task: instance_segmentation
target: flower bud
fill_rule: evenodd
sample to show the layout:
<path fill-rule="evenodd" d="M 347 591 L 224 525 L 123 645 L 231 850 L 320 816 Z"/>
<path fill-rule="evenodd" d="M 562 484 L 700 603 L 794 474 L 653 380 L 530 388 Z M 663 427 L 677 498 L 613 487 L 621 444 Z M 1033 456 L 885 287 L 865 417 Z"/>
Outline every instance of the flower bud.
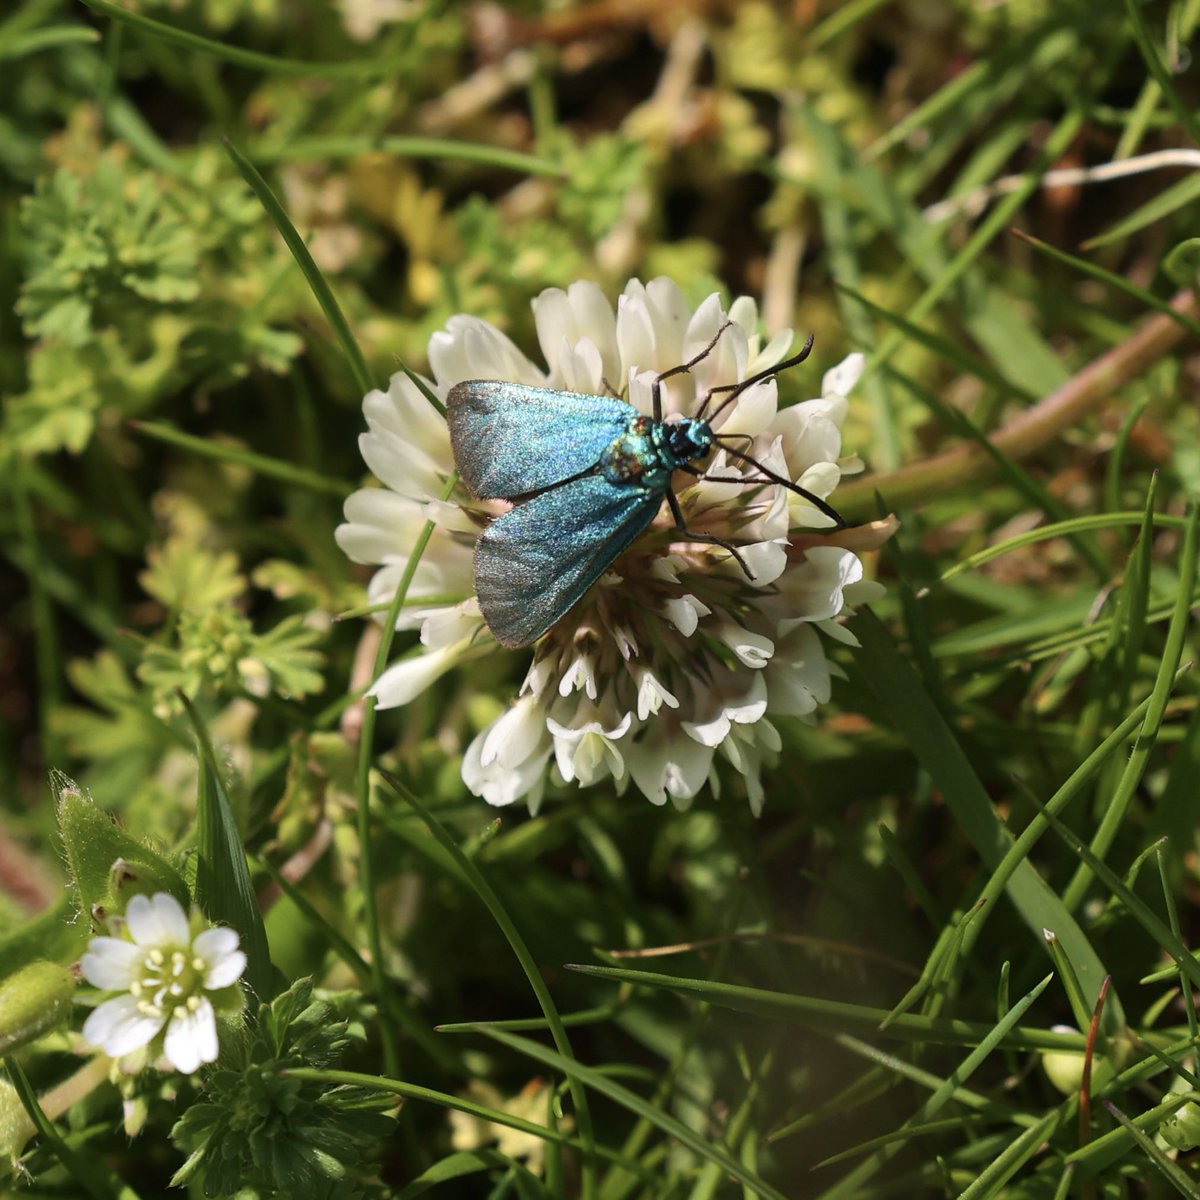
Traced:
<path fill-rule="evenodd" d="M 69 969 L 53 962 L 38 960 L 17 971 L 0 984 L 0 1052 L 5 1054 L 36 1039 L 65 1020 L 70 1012 L 76 981 Z"/>

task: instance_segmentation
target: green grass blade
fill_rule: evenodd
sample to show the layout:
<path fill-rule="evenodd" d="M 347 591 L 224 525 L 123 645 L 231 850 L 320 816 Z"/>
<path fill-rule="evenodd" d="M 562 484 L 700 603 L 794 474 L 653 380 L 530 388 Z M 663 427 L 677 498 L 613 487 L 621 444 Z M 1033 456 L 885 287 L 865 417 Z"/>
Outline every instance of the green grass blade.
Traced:
<path fill-rule="evenodd" d="M 941 791 L 954 816 L 984 864 L 995 872 L 1014 843 L 1011 834 L 999 819 L 984 788 L 940 712 L 877 618 L 865 609 L 850 623 L 861 644 L 854 656 L 861 675 L 884 708 L 886 715 Z M 1005 883 L 1006 892 L 1044 952 L 1043 929 L 1053 929 L 1076 970 L 1089 1003 L 1094 1003 L 1107 971 L 1074 917 L 1026 859 L 1016 863 Z M 1105 1010 L 1105 1029 L 1116 1029 L 1123 1021 L 1120 1003 L 1112 992 Z"/>
<path fill-rule="evenodd" d="M 725 1148 L 709 1141 L 691 1128 L 604 1074 L 528 1039 L 506 1032 L 481 1027 L 480 1032 L 539 1062 L 557 1069 L 655 1126 L 701 1157 L 717 1165 L 765 1200 L 786 1200 L 782 1193 L 767 1183 L 731 1156 Z"/>
<path fill-rule="evenodd" d="M 1018 1001 L 1012 1008 L 966 1056 L 901 1126 L 901 1130 L 933 1117 L 951 1100 L 962 1085 L 1003 1041 L 1019 1020 L 1055 977 L 1051 974 L 1045 977 L 1029 992 Z M 869 1180 L 903 1147 L 903 1143 L 892 1143 L 880 1148 L 825 1194 L 824 1200 L 834 1200 L 837 1196 L 853 1196 Z"/>
<path fill-rule="evenodd" d="M 94 44 L 100 40 L 100 34 L 95 30 L 79 25 L 59 25 L 45 27 L 6 39 L 0 39 L 0 61 L 13 60 L 28 56 L 50 48 L 81 43 Z"/>
<path fill-rule="evenodd" d="M 1164 189 L 1132 213 L 1116 222 L 1099 234 L 1082 243 L 1082 249 L 1089 250 L 1101 247 L 1123 239 L 1153 223 L 1191 204 L 1200 197 L 1200 173 L 1193 173 Z"/>
<path fill-rule="evenodd" d="M 1146 307 L 1164 313 L 1193 335 L 1200 335 L 1200 323 L 1175 309 L 1169 302 L 1134 284 L 1124 277 L 1055 247 L 1014 227 L 1012 234 L 1047 257 L 1071 268 L 1086 276 L 1097 280 L 1127 295 Z"/>
<path fill-rule="evenodd" d="M 459 1111 L 485 1121 L 517 1130 L 543 1140 L 574 1148 L 583 1152 L 594 1151 L 598 1156 L 638 1175 L 645 1175 L 644 1170 L 638 1162 L 623 1156 L 602 1145 L 589 1146 L 576 1137 L 549 1126 L 544 1126 L 507 1112 L 458 1096 L 389 1077 L 339 1070 L 316 1068 L 293 1068 L 283 1072 L 285 1077 L 342 1085 L 376 1088 L 405 1098 L 431 1103 L 450 1110 Z"/>
<path fill-rule="evenodd" d="M 1126 0 L 1125 9 L 1134 40 L 1149 71 L 1194 144 L 1200 144 L 1200 125 L 1190 107 L 1183 101 L 1175 87 L 1171 75 L 1159 54 L 1144 20 L 1138 0 Z"/>
<path fill-rule="evenodd" d="M 1109 529 L 1143 524 L 1145 513 L 1130 510 L 1087 515 L 1041 526 L 995 543 L 957 562 L 939 577 L 939 582 L 944 582 L 1022 547 L 1083 531 Z M 1168 514 L 1154 513 L 1152 517 L 1154 525 L 1166 528 L 1182 529 L 1186 527 L 1185 518 Z"/>
<path fill-rule="evenodd" d="M 892 1017 L 888 1010 L 835 1000 L 634 969 L 582 964 L 567 964 L 567 969 L 612 981 L 693 994 L 711 1004 L 754 1015 L 798 1022 L 826 1034 L 836 1030 L 859 1030 L 902 1041 L 927 1042 L 931 1044 L 977 1046 L 994 1026 L 986 1023 L 908 1013 Z M 1082 1050 L 1087 1042 L 1082 1034 L 1035 1027 L 1022 1027 L 1013 1030 L 1003 1043 L 1014 1048 Z"/>
<path fill-rule="evenodd" d="M 1189 626 L 1193 594 L 1196 584 L 1198 553 L 1200 549 L 1200 505 L 1193 505 L 1189 514 L 1181 557 L 1179 586 L 1160 666 L 1138 740 L 1130 756 L 1115 793 L 1091 842 L 1091 851 L 1100 860 L 1108 853 L 1125 818 L 1137 787 L 1142 778 L 1166 711 L 1182 656 Z M 1090 881 L 1090 869 L 1082 863 L 1064 893 L 1063 902 L 1072 910 L 1082 902 Z"/>
<path fill-rule="evenodd" d="M 1093 1175 L 1120 1159 L 1135 1141 L 1129 1130 L 1122 1126 L 1096 1138 L 1086 1146 L 1067 1155 L 1064 1161 L 1069 1165 L 1076 1165 L 1085 1177 Z M 1167 1099 L 1131 1119 L 1134 1128 L 1146 1133 L 1152 1133 L 1165 1120 L 1172 1115 L 1185 1103 L 1195 1103 L 1200 1097 L 1193 1093 L 1171 1093 Z"/>
<path fill-rule="evenodd" d="M 404 60 L 363 56 L 336 62 L 311 62 L 266 54 L 221 42 L 172 26 L 126 9 L 108 0 L 81 0 L 90 8 L 141 33 L 179 47 L 267 73 L 294 75 L 313 75 L 331 78 L 365 79 L 389 75 L 407 64 Z"/>
<path fill-rule="evenodd" d="M 247 468 L 259 475 L 293 486 L 344 499 L 353 489 L 350 485 L 284 461 L 207 438 L 188 434 L 165 423 L 134 420 L 128 423 L 130 428 L 155 440 L 184 449 L 199 456 Z"/>
<path fill-rule="evenodd" d="M 226 151 L 247 184 L 252 189 L 288 247 L 334 332 L 360 391 L 365 394 L 372 389 L 373 383 L 365 360 L 346 319 L 331 289 L 316 264 L 305 242 L 288 217 L 281 203 L 258 170 L 227 138 L 224 143 Z"/>
<path fill-rule="evenodd" d="M 839 292 L 849 295 L 869 313 L 905 334 L 909 341 L 923 346 L 940 360 L 955 367 L 961 373 L 972 376 L 1006 394 L 1012 394 L 1033 403 L 1040 397 L 1007 379 L 989 363 L 979 358 L 952 340 L 909 320 L 905 317 L 873 302 L 862 294 L 839 282 L 837 286 Z"/>
<path fill-rule="evenodd" d="M 190 702 L 180 694 L 197 739 L 198 787 L 196 822 L 197 854 L 196 897 L 198 904 L 210 921 L 228 925 L 237 932 L 248 961 L 244 980 L 259 1001 L 269 1001 L 275 993 L 274 978 L 264 924 L 250 878 L 240 833 L 221 779 L 207 730 Z"/>
<path fill-rule="evenodd" d="M 1002 1187 L 1013 1175 L 1042 1150 L 1044 1144 L 1067 1118 L 1066 1106 L 1061 1106 L 1050 1111 L 1036 1125 L 1025 1131 L 995 1159 L 984 1168 L 973 1182 L 959 1194 L 958 1200 L 990 1200 L 1003 1194 Z"/>
<path fill-rule="evenodd" d="M 247 156 L 262 164 L 338 159 L 375 152 L 406 158 L 471 162 L 537 176 L 564 177 L 563 167 L 549 159 L 482 143 L 458 141 L 454 139 L 422 136 L 399 136 L 327 135 L 303 137 L 275 144 L 256 144 L 247 150 Z"/>
<path fill-rule="evenodd" d="M 1174 1189 L 1188 1200 L 1200 1200 L 1200 1190 L 1189 1175 L 1175 1162 L 1144 1132 L 1112 1103 L 1108 1102 L 1105 1107 L 1111 1115 L 1129 1135 Z"/>
<path fill-rule="evenodd" d="M 489 912 L 508 942 L 526 975 L 564 1062 L 574 1062 L 570 1041 L 540 970 L 527 945 L 498 896 L 478 867 L 461 849 L 443 825 L 425 805 L 399 780 L 385 772 L 383 776 L 394 792 L 417 813 L 446 852 L 455 862 L 461 875 L 465 878 Z M 586 1094 L 575 1077 L 568 1075 L 581 1136 L 586 1145 L 592 1145 L 594 1140 Z M 590 1167 L 585 1163 L 585 1195 L 594 1193 L 594 1165 Z M 505 1038 L 512 1035 L 501 1033 L 496 1035 Z M 590 1184 L 586 1182 L 588 1175 L 593 1179 Z"/>
<path fill-rule="evenodd" d="M 1200 987 L 1200 962 L 1172 931 L 1125 883 L 1112 869 L 1089 848 L 1077 834 L 1042 806 L 1039 810 L 1059 838 L 1078 856 L 1089 869 L 1125 907 L 1129 913 L 1146 931 L 1163 951 L 1170 956 L 1194 987 Z"/>

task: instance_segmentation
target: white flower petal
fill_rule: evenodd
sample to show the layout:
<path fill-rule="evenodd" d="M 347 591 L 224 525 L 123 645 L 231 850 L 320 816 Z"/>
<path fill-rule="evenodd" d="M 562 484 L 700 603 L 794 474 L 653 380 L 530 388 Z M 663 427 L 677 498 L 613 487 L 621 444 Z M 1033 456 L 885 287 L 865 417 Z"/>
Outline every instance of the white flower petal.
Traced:
<path fill-rule="evenodd" d="M 364 398 L 363 411 L 369 424 L 389 433 L 406 444 L 421 449 L 432 461 L 440 463 L 448 470 L 452 465 L 445 419 L 404 372 L 398 371 L 391 376 L 387 393 L 375 389 Z M 421 379 L 432 392 L 437 392 L 430 381 Z"/>
<path fill-rule="evenodd" d="M 665 702 L 668 707 L 678 709 L 679 701 L 650 670 L 645 669 L 640 672 L 638 685 L 637 715 L 639 720 L 644 721 L 649 717 L 658 713 Z"/>
<path fill-rule="evenodd" d="M 122 938 L 104 937 L 93 937 L 89 943 L 87 952 L 82 956 L 81 965 L 82 974 L 88 983 L 103 990 L 126 990 L 140 974 L 140 969 L 147 951 Z"/>
<path fill-rule="evenodd" d="M 520 698 L 482 731 L 473 744 L 478 744 L 480 766 L 486 768 L 496 764 L 502 768 L 513 769 L 528 758 L 542 756 L 548 753 L 549 741 L 545 725 L 545 715 L 541 704 L 533 695 Z"/>
<path fill-rule="evenodd" d="M 439 678 L 465 658 L 472 644 L 469 639 L 446 647 L 415 654 L 399 661 L 386 669 L 366 693 L 376 697 L 379 710 L 407 704 Z"/>
<path fill-rule="evenodd" d="M 578 382 L 568 384 L 562 356 L 565 345 L 575 357 L 574 368 L 582 364 L 585 357 L 596 371 L 595 380 L 589 391 L 598 391 L 602 377 L 615 387 L 620 387 L 621 365 L 616 340 L 616 321 L 612 306 L 601 289 L 592 281 L 577 281 L 565 292 L 556 288 L 547 289 L 534 300 L 532 305 L 539 343 L 553 380 L 574 390 L 580 390 Z M 581 349 L 585 341 L 589 349 Z"/>
<path fill-rule="evenodd" d="M 412 499 L 382 488 L 367 488 L 352 493 L 343 504 L 346 523 L 336 527 L 335 538 L 339 546 L 353 561 L 363 563 L 384 563 L 400 557 L 408 557 L 424 523 L 421 505 Z"/>
<path fill-rule="evenodd" d="M 790 329 L 784 329 L 775 334 L 770 341 L 747 365 L 747 375 L 753 375 L 776 365 L 784 359 L 792 349 L 795 341 L 794 331 Z"/>
<path fill-rule="evenodd" d="M 157 1035 L 163 1024 L 163 1018 L 150 1016 L 140 1011 L 137 1000 L 128 994 L 104 1002 L 91 1013 L 83 1026 L 82 1035 L 87 1042 L 101 1049 L 112 1058 L 120 1057 L 146 1045 Z"/>
<path fill-rule="evenodd" d="M 205 976 L 204 985 L 210 991 L 230 986 L 241 978 L 247 965 L 247 958 L 243 951 L 237 950 L 212 963 Z"/>
<path fill-rule="evenodd" d="M 712 610 L 692 595 L 687 594 L 681 597 L 667 600 L 663 607 L 663 614 L 684 637 L 690 637 L 696 630 L 700 618 L 710 614 Z"/>
<path fill-rule="evenodd" d="M 712 749 L 690 738 L 681 738 L 673 733 L 669 736 L 661 735 L 646 738 L 627 747 L 626 754 L 630 773 L 640 791 L 654 804 L 664 805 L 669 795 L 677 806 L 691 800 L 704 785 L 713 757 Z"/>
<path fill-rule="evenodd" d="M 787 577 L 787 590 L 789 598 L 796 606 L 796 615 L 811 621 L 837 616 L 844 606 L 842 591 L 845 586 L 856 582 L 862 578 L 863 568 L 861 560 L 851 552 L 835 546 L 809 547 L 805 554 L 804 560 L 789 571 Z"/>
<path fill-rule="evenodd" d="M 862 375 L 865 365 L 865 356 L 861 353 L 855 352 L 846 357 L 841 363 L 826 372 L 822 384 L 822 396 L 847 396 Z"/>
<path fill-rule="evenodd" d="M 475 737 L 465 753 L 462 766 L 462 778 L 469 790 L 493 806 L 508 806 L 524 796 L 532 807 L 539 802 L 551 753 L 550 740 L 542 723 L 543 744 L 524 758 L 515 753 L 496 755 L 485 765 L 482 760 L 485 748 L 486 730 Z"/>
<path fill-rule="evenodd" d="M 168 1023 L 163 1047 L 165 1056 L 174 1068 L 184 1074 L 194 1073 L 200 1065 L 210 1063 L 216 1060 L 219 1048 L 214 1013 L 211 1003 L 206 999 L 201 999 L 195 1010 L 172 1014 Z"/>
<path fill-rule="evenodd" d="M 714 717 L 696 722 L 686 721 L 681 722 L 681 727 L 688 736 L 705 746 L 715 748 L 723 742 L 729 733 L 731 722 L 724 712 L 718 712 Z"/>
<path fill-rule="evenodd" d="M 187 916 L 177 900 L 168 893 L 160 892 L 151 897 L 137 895 L 131 898 L 125 912 L 125 918 L 130 935 L 139 946 L 147 947 L 186 946 L 190 943 L 190 930 Z"/>
<path fill-rule="evenodd" d="M 774 652 L 774 643 L 768 637 L 750 632 L 733 621 L 725 621 L 716 631 L 717 637 L 730 648 L 743 664 L 755 670 L 760 669 L 768 663 Z"/>

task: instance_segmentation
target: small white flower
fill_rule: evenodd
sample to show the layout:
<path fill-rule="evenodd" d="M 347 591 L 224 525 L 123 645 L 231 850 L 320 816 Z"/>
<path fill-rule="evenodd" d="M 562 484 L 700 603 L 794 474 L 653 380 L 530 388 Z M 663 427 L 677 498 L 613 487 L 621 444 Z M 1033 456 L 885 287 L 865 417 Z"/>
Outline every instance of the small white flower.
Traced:
<path fill-rule="evenodd" d="M 84 979 L 102 991 L 121 993 L 103 1001 L 89 1016 L 82 1031 L 86 1041 L 117 1059 L 161 1040 L 161 1052 L 173 1069 L 189 1074 L 218 1057 L 218 1039 L 212 996 L 238 982 L 246 966 L 246 956 L 238 947 L 238 934 L 228 927 L 204 927 L 197 933 L 179 903 L 167 892 L 149 897 L 138 895 L 131 899 L 123 917 L 112 922 L 118 935 L 93 937 L 80 963 Z"/>
<path fill-rule="evenodd" d="M 831 672 L 818 631 L 848 636 L 831 623 L 874 594 L 856 551 L 877 547 L 893 531 L 891 522 L 842 531 L 806 498 L 778 486 L 740 483 L 761 478 L 754 468 L 721 449 L 703 466 L 720 480 L 676 476 L 676 495 L 688 527 L 736 544 L 754 579 L 720 546 L 692 540 L 677 528 L 667 505 L 582 599 L 527 652 L 533 657 L 514 707 L 479 733 L 465 751 L 462 771 L 467 787 L 493 804 L 541 804 L 548 773 L 582 786 L 610 779 L 619 790 L 631 783 L 652 801 L 686 807 L 706 783 L 717 789 L 717 761 L 732 763 L 756 812 L 765 799 L 758 771 L 779 752 L 779 735 L 766 719 L 768 711 L 805 720 L 829 697 Z M 715 293 L 693 309 L 673 281 L 629 282 L 615 309 L 592 282 L 545 290 L 532 304 L 545 370 L 535 365 L 501 332 L 474 317 L 455 316 L 430 340 L 431 390 L 444 400 L 456 382 L 493 378 L 599 396 L 614 389 L 648 415 L 654 378 L 712 346 L 700 363 L 662 384 L 663 416 L 691 416 L 709 389 L 731 386 L 781 362 L 794 348 L 790 330 L 762 344 L 755 302 L 742 296 L 725 309 Z M 419 529 L 430 520 L 434 531 L 415 573 L 397 629 L 420 629 L 420 646 L 384 672 L 372 689 L 380 708 L 406 703 L 446 671 L 498 650 L 473 597 L 472 552 L 478 529 L 508 506 L 471 497 L 460 485 L 447 502 L 439 499 L 455 469 L 445 422 L 405 374 L 363 402 L 369 431 L 361 440 L 364 458 L 384 486 L 351 496 L 336 540 L 354 561 L 381 564 L 368 589 L 372 603 L 386 604 L 404 573 Z M 716 430 L 745 437 L 741 450 L 822 499 L 862 463 L 842 454 L 841 426 L 865 359 L 854 353 L 824 375 L 821 397 L 780 409 L 775 379 L 764 379 L 712 414 Z"/>

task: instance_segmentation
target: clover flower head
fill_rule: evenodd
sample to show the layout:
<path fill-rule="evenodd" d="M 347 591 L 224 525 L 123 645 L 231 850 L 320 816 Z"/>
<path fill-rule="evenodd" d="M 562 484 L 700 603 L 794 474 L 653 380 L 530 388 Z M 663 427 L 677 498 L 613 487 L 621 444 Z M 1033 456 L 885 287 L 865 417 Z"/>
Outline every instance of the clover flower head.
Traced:
<path fill-rule="evenodd" d="M 756 468 L 718 447 L 698 478 L 677 472 L 673 487 L 687 527 L 736 544 L 754 579 L 719 545 L 688 539 L 666 506 L 573 608 L 535 643 L 520 694 L 466 749 L 462 771 L 467 787 L 496 806 L 522 799 L 536 811 L 549 775 L 584 786 L 609 779 L 620 789 L 633 785 L 654 803 L 686 807 L 706 783 L 718 787 L 718 757 L 741 775 L 753 810 L 763 807 L 761 767 L 773 761 L 782 743 L 768 715 L 806 719 L 829 698 L 832 673 L 819 634 L 854 641 L 836 618 L 878 594 L 855 551 L 875 547 L 892 532 L 891 520 L 852 530 L 835 529 L 831 518 L 799 494 L 766 482 Z M 615 310 L 597 286 L 587 281 L 543 292 L 532 305 L 546 370 L 534 364 L 503 333 L 482 320 L 458 314 L 430 340 L 431 390 L 442 399 L 463 380 L 496 379 L 599 396 L 617 389 L 641 414 L 652 414 L 651 388 L 658 375 L 695 357 L 726 327 L 700 362 L 663 382 L 664 420 L 693 415 L 710 390 L 739 383 L 782 362 L 793 345 L 792 330 L 762 341 L 755 302 L 742 296 L 726 310 L 716 293 L 693 309 L 673 281 L 629 282 Z M 368 430 L 359 441 L 365 461 L 384 486 L 357 491 L 348 499 L 337 541 L 352 560 L 381 565 L 369 584 L 369 600 L 383 607 L 393 596 L 426 521 L 435 528 L 413 577 L 396 629 L 420 631 L 420 648 L 389 667 L 371 688 L 380 708 L 406 704 L 445 672 L 481 656 L 504 652 L 488 631 L 473 593 L 472 548 L 483 522 L 507 510 L 505 502 L 477 500 L 460 485 L 444 499 L 455 466 L 445 420 L 400 372 L 363 401 Z M 820 397 L 780 410 L 774 377 L 762 379 L 712 411 L 714 431 L 737 436 L 745 454 L 823 500 L 860 461 L 842 456 L 840 427 L 864 358 L 854 353 L 825 375 Z"/>
<path fill-rule="evenodd" d="M 83 1028 L 84 1040 L 116 1059 L 150 1047 L 158 1050 L 173 1069 L 188 1074 L 215 1060 L 218 1052 L 216 1009 L 240 1008 L 241 996 L 234 987 L 246 967 L 246 956 L 238 947 L 238 934 L 230 928 L 205 926 L 190 920 L 177 900 L 166 892 L 151 896 L 135 895 L 113 926 L 114 936 L 93 937 L 81 961 L 83 977 L 94 986 L 113 995 L 92 1011 Z"/>

